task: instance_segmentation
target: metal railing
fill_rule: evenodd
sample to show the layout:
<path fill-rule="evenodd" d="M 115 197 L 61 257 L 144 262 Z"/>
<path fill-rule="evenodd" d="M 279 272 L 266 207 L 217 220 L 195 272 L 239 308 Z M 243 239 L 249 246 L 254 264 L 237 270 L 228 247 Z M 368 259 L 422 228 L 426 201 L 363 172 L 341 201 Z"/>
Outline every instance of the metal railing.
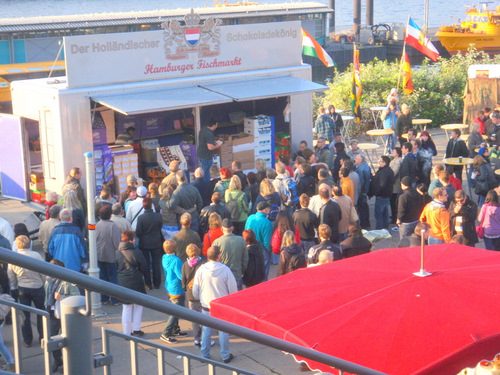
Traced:
<path fill-rule="evenodd" d="M 107 282 L 64 268 L 19 254 L 4 248 L 0 248 L 0 261 L 26 268 L 43 274 L 76 284 L 87 290 L 112 296 L 122 300 L 126 300 L 150 309 L 186 320 L 240 337 L 278 350 L 283 351 L 327 365 L 338 370 L 361 375 L 384 375 L 381 372 L 295 344 L 218 319 L 191 310 L 142 293 L 136 292 L 126 288 Z M 232 368 L 235 373 L 248 374 L 250 373 L 220 363 L 186 353 L 181 353 L 185 360 L 196 359 L 213 366 L 224 366 L 224 368 Z M 90 314 L 90 293 L 86 293 L 87 310 L 79 309 L 79 313 Z M 147 344 L 163 351 L 177 352 L 178 351 L 149 342 Z M 63 353 L 65 361 L 70 352 L 70 348 L 64 346 Z M 127 336 L 131 341 L 131 343 L 147 341 L 142 339 Z M 110 354 L 104 354 L 110 348 L 105 346 L 103 356 L 105 357 Z M 75 297 L 70 297 L 62 301 L 63 303 Z M 117 336 L 126 336 L 118 333 L 112 333 Z M 158 373 L 162 374 L 160 365 Z M 64 311 L 62 322 L 64 326 Z M 103 364 L 109 370 L 109 365 Z M 137 373 L 132 368 L 133 374 Z M 45 357 L 47 362 L 48 353 Z"/>

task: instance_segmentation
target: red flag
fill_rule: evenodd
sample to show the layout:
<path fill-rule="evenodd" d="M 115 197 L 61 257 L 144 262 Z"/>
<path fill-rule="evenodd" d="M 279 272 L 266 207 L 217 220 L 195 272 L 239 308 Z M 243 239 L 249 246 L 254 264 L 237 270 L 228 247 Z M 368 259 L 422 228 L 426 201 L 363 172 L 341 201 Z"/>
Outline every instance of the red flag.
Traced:
<path fill-rule="evenodd" d="M 403 77 L 403 91 L 407 94 L 411 94 L 413 91 L 412 76 L 411 67 L 410 63 L 409 58 L 406 52 L 404 52 L 404 57 L 403 66 L 402 68 L 404 76 Z"/>
<path fill-rule="evenodd" d="M 407 27 L 406 31 L 405 42 L 424 54 L 428 57 L 433 61 L 437 61 L 439 55 L 438 51 L 430 40 L 424 35 L 422 31 L 410 17 Z"/>

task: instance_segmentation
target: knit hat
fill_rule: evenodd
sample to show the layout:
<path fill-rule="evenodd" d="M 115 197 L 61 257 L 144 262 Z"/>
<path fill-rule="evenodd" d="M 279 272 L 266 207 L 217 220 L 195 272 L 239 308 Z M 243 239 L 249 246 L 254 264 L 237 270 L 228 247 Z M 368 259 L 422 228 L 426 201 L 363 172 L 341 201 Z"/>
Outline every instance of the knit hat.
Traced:
<path fill-rule="evenodd" d="M 137 188 L 137 194 L 139 197 L 143 197 L 146 196 L 148 191 L 146 187 L 145 186 L 141 186 Z"/>
<path fill-rule="evenodd" d="M 219 171 L 221 176 L 221 180 L 226 180 L 231 178 L 232 177 L 232 173 L 230 169 L 226 168 L 220 168 Z"/>
<path fill-rule="evenodd" d="M 407 187 L 411 187 L 411 180 L 409 176 L 406 176 L 401 179 L 401 184 Z"/>

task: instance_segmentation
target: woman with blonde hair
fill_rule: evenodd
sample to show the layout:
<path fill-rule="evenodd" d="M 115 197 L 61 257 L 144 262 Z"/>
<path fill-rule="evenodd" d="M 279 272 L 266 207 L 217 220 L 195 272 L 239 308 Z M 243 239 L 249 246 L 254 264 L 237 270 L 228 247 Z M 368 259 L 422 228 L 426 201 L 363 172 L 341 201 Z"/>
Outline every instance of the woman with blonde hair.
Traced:
<path fill-rule="evenodd" d="M 479 196 L 478 203 L 478 207 L 481 207 L 485 200 L 486 196 L 489 191 L 497 186 L 495 175 L 489 164 L 485 160 L 482 156 L 476 155 L 473 160 L 472 167 L 473 171 L 471 177 L 476 181 L 475 188 L 475 193 Z"/>
<path fill-rule="evenodd" d="M 208 221 L 209 225 L 209 231 L 204 235 L 203 242 L 203 254 L 206 258 L 207 254 L 207 251 L 215 240 L 223 235 L 222 228 L 222 219 L 220 215 L 216 212 L 212 212 L 209 217 Z"/>
<path fill-rule="evenodd" d="M 281 199 L 279 193 L 275 191 L 275 189 L 272 183 L 269 179 L 265 178 L 260 184 L 260 193 L 257 198 L 254 207 L 252 207 L 252 213 L 256 213 L 256 208 L 260 201 L 264 201 L 268 203 L 271 207 L 271 211 L 275 214 L 269 216 L 270 221 L 274 221 L 281 205 Z"/>
<path fill-rule="evenodd" d="M 234 229 L 233 233 L 236 235 L 241 235 L 245 227 L 245 223 L 248 217 L 248 203 L 247 198 L 245 194 L 242 190 L 242 185 L 239 176 L 233 175 L 230 181 L 228 189 L 225 192 L 225 202 L 226 208 L 230 211 L 231 215 L 231 219 L 233 223 Z"/>
<path fill-rule="evenodd" d="M 479 148 L 484 141 L 480 132 L 480 126 L 478 123 L 474 123 L 470 125 L 470 132 L 469 136 L 467 140 L 467 146 L 470 154 L 472 158 L 473 157 L 477 155 L 476 149 Z"/>
<path fill-rule="evenodd" d="M 303 253 L 301 246 L 296 243 L 295 237 L 295 233 L 289 229 L 283 234 L 283 238 L 277 272 L 277 277 L 278 277 L 291 272 L 299 268 L 303 268 L 307 267 L 306 259 Z"/>
<path fill-rule="evenodd" d="M 82 207 L 80 202 L 77 197 L 77 193 L 73 190 L 70 190 L 65 193 L 64 197 L 64 201 L 63 208 L 71 210 L 72 214 L 73 224 L 77 225 L 83 232 L 85 225 L 85 215 Z"/>

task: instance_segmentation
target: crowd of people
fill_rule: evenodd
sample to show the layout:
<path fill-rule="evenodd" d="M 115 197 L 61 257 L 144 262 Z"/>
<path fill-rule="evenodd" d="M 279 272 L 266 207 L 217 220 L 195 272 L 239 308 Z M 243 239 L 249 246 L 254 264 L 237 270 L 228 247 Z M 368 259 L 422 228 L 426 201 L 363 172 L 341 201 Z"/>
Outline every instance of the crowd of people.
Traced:
<path fill-rule="evenodd" d="M 429 133 L 403 128 L 395 132 L 397 138 L 391 141 L 390 155 L 380 155 L 376 172 L 367 162 L 367 157 L 354 138 L 347 146 L 338 132 L 339 119 L 332 107 L 327 114 L 323 108 L 316 123 L 317 144 L 310 148 L 304 140 L 294 157 L 281 156 L 274 168 L 268 168 L 263 160 L 256 159 L 256 172 L 243 173 L 240 161 L 235 160 L 229 169 L 206 164 L 196 170 L 191 182 L 175 160 L 170 165 L 170 173 L 160 182 L 138 187 L 136 175 L 127 177 L 128 186 L 121 196 L 114 196 L 106 186 L 95 199 L 97 256 L 101 279 L 141 293 L 160 288 L 163 280 L 170 302 L 209 315 L 211 300 L 269 280 L 271 264 L 277 265 L 276 278 L 302 268 L 311 267 L 370 252 L 372 245 L 361 230 L 371 230 L 369 200 L 374 203 L 373 215 L 376 229 L 399 230 L 399 247 L 418 246 L 422 241 L 431 244 L 455 242 L 475 246 L 483 237 L 486 249 L 500 250 L 500 187 L 493 171 L 498 146 L 491 150 L 474 136 L 476 132 L 489 134 L 488 141 L 495 145 L 500 136 L 500 111 L 494 111 L 483 125 L 473 123 L 467 143 L 462 140 L 460 129 L 452 130 L 445 157 L 473 157 L 473 162 L 467 178 L 475 193 L 472 197 L 462 187 L 463 166 L 435 163 L 436 147 Z M 38 232 L 45 260 L 78 272 L 85 272 L 88 267 L 88 251 L 85 195 L 80 184 L 81 170 L 73 168 L 65 184 L 62 197 L 50 192 L 47 196 L 47 212 Z M 2 292 L 10 294 L 22 303 L 49 311 L 54 322 L 52 335 L 59 329 L 57 307 L 61 299 L 80 292 L 76 286 L 13 266 L 0 269 Z M 13 229 L 1 218 L 0 223 L 0 245 L 32 257 L 43 259 L 32 247 L 26 226 L 18 223 Z M 102 304 L 122 305 L 123 333 L 141 336 L 142 306 L 102 294 Z M 200 347 L 203 357 L 210 358 L 212 329 L 193 323 L 192 332 L 195 346 Z M 170 316 L 159 339 L 171 344 L 189 333 L 181 330 L 176 316 Z M 228 334 L 219 331 L 220 353 L 225 364 L 232 360 Z M 34 341 L 28 313 L 22 327 L 24 346 L 31 346 Z M 396 108 L 392 122 L 406 127 L 409 107 Z M 63 363 L 59 352 L 54 352 L 56 370 Z M 40 341 L 43 334 L 40 321 L 37 328 Z M 6 348 L 0 341 L 2 355 Z"/>

